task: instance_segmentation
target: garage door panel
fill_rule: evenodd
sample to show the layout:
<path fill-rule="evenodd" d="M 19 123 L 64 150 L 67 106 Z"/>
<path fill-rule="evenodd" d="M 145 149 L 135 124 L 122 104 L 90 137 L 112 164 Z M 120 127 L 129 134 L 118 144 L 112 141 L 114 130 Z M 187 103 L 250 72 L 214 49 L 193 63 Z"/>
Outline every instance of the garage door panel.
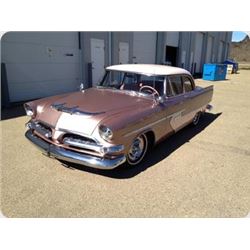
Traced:
<path fill-rule="evenodd" d="M 8 41 L 9 42 L 21 43 L 38 44 L 48 45 L 48 44 L 52 45 L 61 46 L 66 46 L 78 48 L 78 36 L 77 32 L 8 32 L 4 34 L 2 38 L 2 42 Z"/>
<path fill-rule="evenodd" d="M 79 50 L 76 48 L 65 47 L 53 46 L 47 45 L 47 46 L 36 44 L 18 43 L 6 42 L 2 42 L 2 56 L 6 63 L 27 63 L 25 62 L 34 63 L 38 62 L 41 63 L 79 63 Z"/>
<path fill-rule="evenodd" d="M 155 63 L 156 43 L 156 32 L 134 32 L 133 45 L 133 62 L 136 63 Z"/>
<path fill-rule="evenodd" d="M 6 64 L 6 67 L 8 79 L 9 86 L 10 85 L 14 82 L 18 83 L 29 82 L 44 81 L 53 80 L 70 79 L 74 79 L 79 81 L 80 69 L 80 65 L 78 64 L 69 64 L 71 63 L 65 64 L 38 64 L 40 63 L 34 64 L 27 63 L 25 64 Z"/>
<path fill-rule="evenodd" d="M 8 85 L 10 98 L 10 102 L 16 102 L 54 95 L 76 90 L 81 82 L 80 54 L 78 36 L 78 32 L 11 32 L 4 35 L 2 39 L 2 60 L 6 65 Z"/>
<path fill-rule="evenodd" d="M 75 79 L 66 79 L 64 80 L 56 81 L 50 80 L 52 81 L 30 82 L 24 83 L 22 84 L 14 83 L 10 85 L 9 86 L 10 100 L 13 102 L 17 102 L 27 100 L 36 99 L 44 97 L 51 96 L 63 93 L 65 93 L 73 91 L 77 91 L 79 84 Z"/>
<path fill-rule="evenodd" d="M 178 47 L 179 45 L 179 32 L 167 32 L 165 38 L 165 45 L 173 47 Z"/>

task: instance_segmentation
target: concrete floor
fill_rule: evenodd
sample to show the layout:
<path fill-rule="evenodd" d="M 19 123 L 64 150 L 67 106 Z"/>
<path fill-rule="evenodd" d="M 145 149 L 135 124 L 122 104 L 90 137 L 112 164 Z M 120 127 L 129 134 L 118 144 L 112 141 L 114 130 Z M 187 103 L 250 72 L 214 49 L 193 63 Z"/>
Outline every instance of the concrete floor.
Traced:
<path fill-rule="evenodd" d="M 65 165 L 58 161 L 45 157 L 24 138 L 25 129 L 24 125 L 28 118 L 24 116 L 19 116 L 13 111 L 8 111 L 7 119 L 1 122 L 1 144 L 2 148 L 1 161 L 1 209 L 3 214 L 8 217 L 246 217 L 250 210 L 250 71 L 241 70 L 240 74 L 230 75 L 226 81 L 214 82 L 214 97 L 212 102 L 214 109 L 210 114 L 206 114 L 197 128 L 187 127 L 162 143 L 149 153 L 144 163 L 134 169 L 125 169 L 121 168 L 110 172 L 105 172 L 98 170 L 91 171 L 85 168 L 73 165 Z M 212 83 L 197 80 L 198 85 L 205 86 Z M 16 117 L 11 118 L 11 113 Z"/>

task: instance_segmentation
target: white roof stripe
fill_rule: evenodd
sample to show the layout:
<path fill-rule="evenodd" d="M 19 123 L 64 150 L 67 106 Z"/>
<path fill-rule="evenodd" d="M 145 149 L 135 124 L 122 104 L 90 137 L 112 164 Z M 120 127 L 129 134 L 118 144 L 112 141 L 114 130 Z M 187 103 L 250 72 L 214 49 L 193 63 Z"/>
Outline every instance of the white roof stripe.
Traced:
<path fill-rule="evenodd" d="M 191 75 L 190 72 L 182 68 L 175 67 L 171 66 L 162 65 L 152 64 L 122 64 L 118 65 L 115 65 L 106 67 L 106 70 L 110 70 L 135 73 L 139 73 L 147 75 L 167 75 L 182 74 L 186 74 Z"/>

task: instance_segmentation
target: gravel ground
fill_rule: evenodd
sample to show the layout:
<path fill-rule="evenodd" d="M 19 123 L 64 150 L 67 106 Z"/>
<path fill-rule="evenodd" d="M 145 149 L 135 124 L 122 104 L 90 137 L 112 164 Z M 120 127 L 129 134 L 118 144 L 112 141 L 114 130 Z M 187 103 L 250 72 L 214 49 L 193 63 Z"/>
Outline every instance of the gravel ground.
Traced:
<path fill-rule="evenodd" d="M 29 119 L 23 115 L 19 116 L 14 108 L 3 112 L 8 119 L 1 121 L 1 144 L 2 148 L 1 161 L 1 209 L 3 214 L 8 217 L 246 217 L 250 210 L 250 71 L 242 71 L 238 74 L 229 76 L 227 81 L 214 82 L 215 91 L 212 104 L 214 108 L 212 112 L 205 115 L 197 128 L 187 127 L 153 149 L 147 157 L 144 163 L 134 169 L 127 169 L 121 168 L 113 171 L 105 172 L 98 170 L 92 170 L 74 165 L 67 165 L 44 156 L 24 138 L 25 129 L 24 125 Z M 197 80 L 198 85 L 205 86 L 212 83 L 200 80 Z M 12 113 L 15 117 L 11 118 Z"/>

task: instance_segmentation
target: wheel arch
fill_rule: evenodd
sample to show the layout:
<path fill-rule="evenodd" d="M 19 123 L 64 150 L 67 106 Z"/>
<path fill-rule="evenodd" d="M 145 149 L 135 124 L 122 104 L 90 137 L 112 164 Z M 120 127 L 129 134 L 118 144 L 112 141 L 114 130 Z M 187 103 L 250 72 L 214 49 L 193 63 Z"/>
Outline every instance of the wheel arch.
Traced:
<path fill-rule="evenodd" d="M 155 135 L 153 131 L 154 130 L 147 130 L 149 131 L 145 131 L 144 133 L 147 137 L 148 141 L 148 145 L 150 149 L 151 148 L 155 145 Z"/>

